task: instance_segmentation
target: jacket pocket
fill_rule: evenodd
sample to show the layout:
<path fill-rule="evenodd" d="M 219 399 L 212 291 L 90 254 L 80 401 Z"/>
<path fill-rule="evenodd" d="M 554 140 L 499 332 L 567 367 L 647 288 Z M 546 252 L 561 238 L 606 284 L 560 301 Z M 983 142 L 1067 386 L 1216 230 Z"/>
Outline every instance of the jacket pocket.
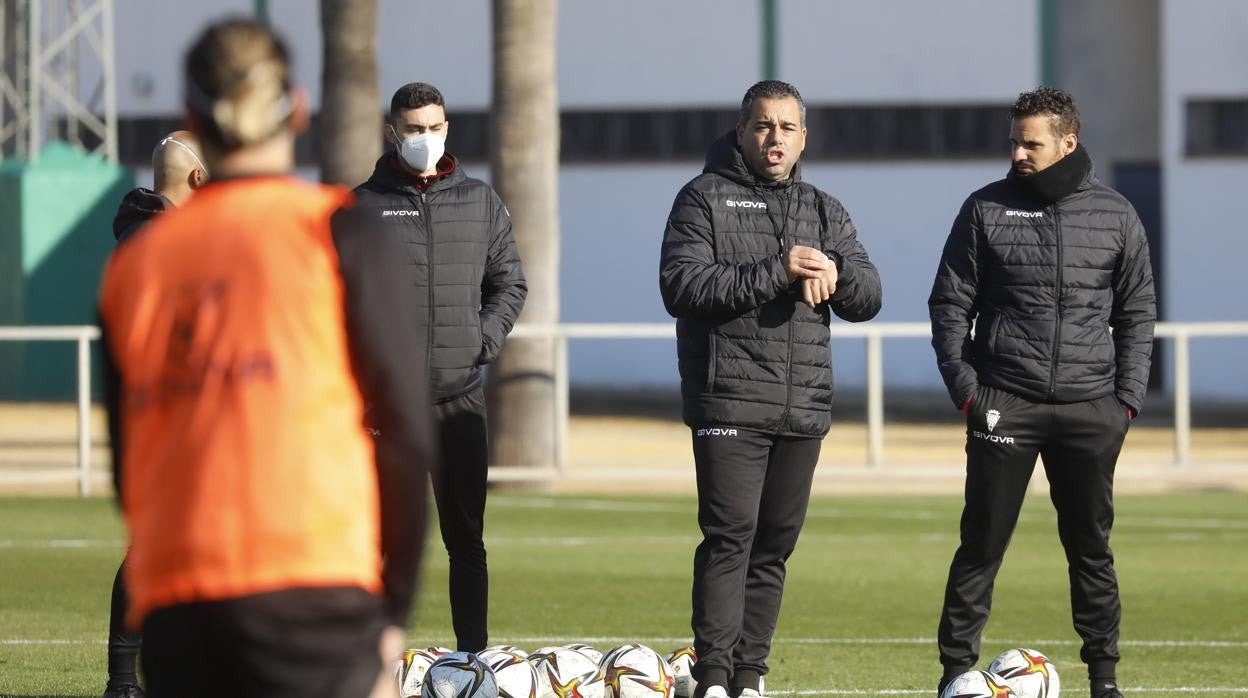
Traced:
<path fill-rule="evenodd" d="M 997 341 L 1002 323 L 1002 316 L 998 314 L 991 315 L 988 331 L 987 348 L 988 356 L 994 356 L 997 352 Z"/>
<path fill-rule="evenodd" d="M 708 336 L 708 346 L 705 393 L 715 393 L 715 388 L 717 353 L 717 341 L 713 330 Z"/>

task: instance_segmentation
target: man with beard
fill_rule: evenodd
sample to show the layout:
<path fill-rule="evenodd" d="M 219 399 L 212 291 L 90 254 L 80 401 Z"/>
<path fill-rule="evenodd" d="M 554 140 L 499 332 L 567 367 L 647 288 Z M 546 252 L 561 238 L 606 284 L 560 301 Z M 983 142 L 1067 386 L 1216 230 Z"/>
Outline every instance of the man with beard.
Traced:
<path fill-rule="evenodd" d="M 967 198 L 948 237 L 929 301 L 934 346 L 943 379 L 954 402 L 967 416 L 967 470 L 960 542 L 950 568 L 937 640 L 944 672 L 939 689 L 977 663 L 982 631 L 988 619 L 993 585 L 1018 516 L 1037 456 L 1043 460 L 1068 565 L 1074 626 L 1082 639 L 1081 659 L 1087 664 L 1093 698 L 1121 698 L 1116 678 L 1121 607 L 1109 538 L 1113 520 L 1112 475 L 1129 423 L 1141 408 L 1147 386 L 1156 309 L 1146 234 L 1132 206 L 1117 192 L 1099 182 L 1079 137 L 1079 115 L 1072 97 L 1061 89 L 1043 88 L 1021 94 L 1013 107 L 1010 137 L 1013 165 L 1007 176 Z"/>

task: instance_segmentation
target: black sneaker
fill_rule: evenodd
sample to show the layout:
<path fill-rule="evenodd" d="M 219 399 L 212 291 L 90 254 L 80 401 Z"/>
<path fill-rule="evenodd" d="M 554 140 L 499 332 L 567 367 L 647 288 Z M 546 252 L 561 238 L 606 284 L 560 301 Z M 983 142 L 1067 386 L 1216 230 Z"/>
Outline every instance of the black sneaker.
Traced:
<path fill-rule="evenodd" d="M 137 684 L 125 684 L 119 686 L 106 688 L 102 698 L 145 698 L 145 693 Z"/>
<path fill-rule="evenodd" d="M 1093 684 L 1091 691 L 1092 698 L 1124 698 L 1123 694 L 1118 688 L 1115 683 L 1107 682 L 1100 682 L 1100 685 Z"/>

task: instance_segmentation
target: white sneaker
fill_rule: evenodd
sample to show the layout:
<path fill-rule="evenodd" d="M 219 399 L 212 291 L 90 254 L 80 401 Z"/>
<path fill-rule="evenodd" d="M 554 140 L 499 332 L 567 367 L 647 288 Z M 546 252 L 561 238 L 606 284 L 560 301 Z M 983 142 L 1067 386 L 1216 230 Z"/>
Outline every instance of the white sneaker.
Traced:
<path fill-rule="evenodd" d="M 725 687 L 714 685 L 708 688 L 702 698 L 729 698 Z"/>
<path fill-rule="evenodd" d="M 750 688 L 744 688 L 739 695 L 739 698 L 762 698 L 760 692 L 754 689 Z"/>

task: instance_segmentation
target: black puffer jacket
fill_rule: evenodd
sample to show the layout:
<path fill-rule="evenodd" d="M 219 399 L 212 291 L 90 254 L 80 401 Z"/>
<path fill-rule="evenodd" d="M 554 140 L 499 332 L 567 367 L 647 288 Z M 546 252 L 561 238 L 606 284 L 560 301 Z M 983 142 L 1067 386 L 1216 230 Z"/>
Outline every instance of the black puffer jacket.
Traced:
<path fill-rule="evenodd" d="M 119 245 L 125 242 L 155 216 L 174 207 L 170 201 L 160 194 L 150 189 L 140 187 L 132 190 L 124 196 L 113 222 L 113 233 Z"/>
<path fill-rule="evenodd" d="M 393 150 L 380 157 L 371 178 L 356 188 L 358 214 L 353 216 L 350 224 L 361 228 L 360 234 L 391 235 L 401 238 L 408 256 L 390 261 L 403 266 L 409 279 L 410 296 L 397 300 L 400 307 L 421 315 L 427 335 L 430 389 L 435 401 L 447 401 L 477 388 L 481 381 L 480 367 L 495 359 L 522 308 L 527 292 L 508 212 L 497 195 L 485 182 L 468 177 L 456 162 L 450 175 L 432 183 L 423 194 L 395 164 Z"/>
<path fill-rule="evenodd" d="M 934 346 L 941 372 L 953 402 L 960 407 L 983 383 L 1038 402 L 1065 403 L 1090 400 L 1112 394 L 1136 412 L 1141 408 L 1147 383 L 1156 313 L 1153 281 L 1145 232 L 1132 206 L 1117 192 L 1096 180 L 1089 162 L 1077 189 L 1047 206 L 1010 179 L 997 181 L 972 194 L 961 208 L 946 244 L 929 301 Z M 977 326 L 971 338 L 972 320 Z"/>
<path fill-rule="evenodd" d="M 874 317 L 882 305 L 879 275 L 862 247 L 846 211 L 837 200 L 800 179 L 798 168 L 791 179 L 777 184 L 758 179 L 746 168 L 732 132 L 711 145 L 703 174 L 688 183 L 677 195 L 665 229 L 660 268 L 660 285 L 665 307 L 677 320 L 678 349 L 685 422 L 691 426 L 724 425 L 776 434 L 821 438 L 829 430 L 833 380 L 828 325 L 831 312 L 854 323 Z M 784 252 L 796 244 L 821 249 L 836 261 L 839 273 L 838 289 L 829 301 L 812 309 L 802 301 L 799 284 L 789 284 L 781 259 Z"/>

